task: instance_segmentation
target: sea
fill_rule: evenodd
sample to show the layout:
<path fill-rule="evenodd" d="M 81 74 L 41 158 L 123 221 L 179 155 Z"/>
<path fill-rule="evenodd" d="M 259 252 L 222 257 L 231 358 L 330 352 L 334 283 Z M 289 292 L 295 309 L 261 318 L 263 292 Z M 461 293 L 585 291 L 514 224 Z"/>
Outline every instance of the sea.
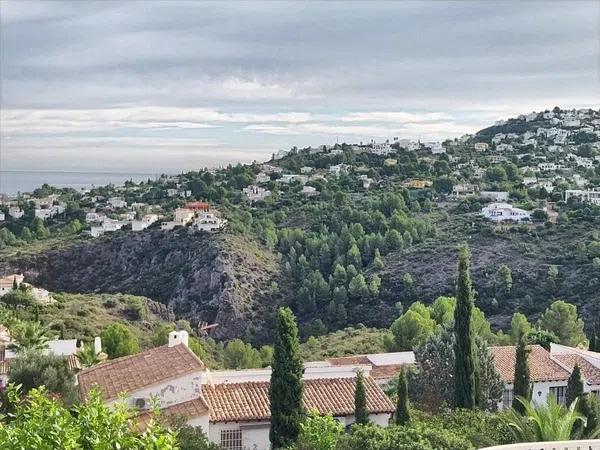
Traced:
<path fill-rule="evenodd" d="M 0 171 L 0 194 L 5 194 L 13 196 L 19 193 L 31 192 L 45 183 L 55 187 L 69 187 L 77 189 L 95 187 L 111 184 L 122 184 L 126 181 L 130 180 L 137 182 L 158 178 L 159 174 L 141 173 L 92 172 L 44 171 Z"/>

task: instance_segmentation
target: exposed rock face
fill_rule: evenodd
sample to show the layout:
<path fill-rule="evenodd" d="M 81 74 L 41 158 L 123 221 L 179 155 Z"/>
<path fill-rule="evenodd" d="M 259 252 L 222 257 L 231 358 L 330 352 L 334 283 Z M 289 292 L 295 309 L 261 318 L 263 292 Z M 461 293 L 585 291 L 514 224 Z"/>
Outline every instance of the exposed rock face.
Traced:
<path fill-rule="evenodd" d="M 241 337 L 258 342 L 267 337 L 265 322 L 271 319 L 278 300 L 273 296 L 270 287 L 278 272 L 276 257 L 253 242 L 237 236 L 206 235 L 182 230 L 168 233 L 157 230 L 97 239 L 75 247 L 53 251 L 30 258 L 0 263 L 0 274 L 17 270 L 24 271 L 28 280 L 51 291 L 103 293 L 128 293 L 148 297 L 172 308 L 178 318 L 188 318 L 194 327 L 199 321 L 220 323 L 213 333 L 216 338 L 225 339 Z"/>

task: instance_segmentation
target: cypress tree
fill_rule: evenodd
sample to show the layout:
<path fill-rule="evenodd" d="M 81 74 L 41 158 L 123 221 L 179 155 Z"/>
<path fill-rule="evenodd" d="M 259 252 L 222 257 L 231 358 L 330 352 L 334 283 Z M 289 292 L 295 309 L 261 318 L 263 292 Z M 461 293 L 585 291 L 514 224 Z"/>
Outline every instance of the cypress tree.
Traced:
<path fill-rule="evenodd" d="M 358 371 L 356 378 L 355 401 L 355 423 L 362 425 L 366 425 L 369 421 L 369 413 L 367 409 L 366 402 L 366 393 L 364 383 L 364 378 L 362 372 Z"/>
<path fill-rule="evenodd" d="M 462 245 L 459 250 L 458 276 L 456 294 L 456 306 L 454 314 L 454 331 L 455 339 L 454 350 L 455 356 L 454 379 L 455 391 L 454 396 L 454 408 L 474 409 L 476 404 L 476 376 L 475 351 L 472 327 L 472 315 L 474 296 L 470 274 L 470 252 L 468 246 Z"/>
<path fill-rule="evenodd" d="M 18 288 L 18 284 L 15 276 L 13 279 L 13 283 L 12 288 L 13 290 L 17 290 Z"/>
<path fill-rule="evenodd" d="M 529 350 L 526 345 L 525 336 L 521 335 L 516 348 L 515 363 L 515 368 L 513 384 L 513 392 L 514 396 L 512 406 L 515 410 L 522 414 L 526 411 L 523 404 L 517 400 L 517 397 L 522 397 L 526 399 L 530 399 L 531 392 L 530 387 L 530 376 L 528 362 L 528 356 Z"/>
<path fill-rule="evenodd" d="M 567 386 L 566 397 L 566 404 L 567 406 L 571 405 L 574 401 L 583 395 L 583 383 L 579 366 L 576 364 L 569 378 Z"/>
<path fill-rule="evenodd" d="M 403 368 L 400 373 L 398 378 L 397 395 L 397 403 L 396 408 L 395 423 L 399 425 L 403 425 L 409 423 L 410 417 L 408 406 L 408 390 L 406 374 Z"/>
<path fill-rule="evenodd" d="M 276 333 L 273 354 L 272 372 L 269 391 L 271 415 L 270 440 L 274 449 L 286 447 L 296 440 L 304 414 L 302 403 L 303 385 L 303 363 L 300 353 L 297 325 L 292 311 L 288 308 L 280 308 L 277 316 Z"/>

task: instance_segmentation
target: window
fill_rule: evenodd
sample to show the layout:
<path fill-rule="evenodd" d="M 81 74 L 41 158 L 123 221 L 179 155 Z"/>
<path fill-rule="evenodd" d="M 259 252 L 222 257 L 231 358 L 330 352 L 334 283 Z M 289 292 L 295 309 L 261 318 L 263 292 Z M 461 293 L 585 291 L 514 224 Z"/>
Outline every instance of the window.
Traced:
<path fill-rule="evenodd" d="M 232 429 L 230 430 L 221 430 L 221 446 L 226 450 L 242 450 L 242 430 L 236 430 Z"/>
<path fill-rule="evenodd" d="M 502 402 L 503 408 L 510 408 L 512 405 L 513 400 L 514 396 L 514 392 L 513 389 L 506 389 L 503 391 Z"/>
<path fill-rule="evenodd" d="M 564 386 L 560 386 L 558 387 L 551 387 L 550 390 L 550 394 L 554 396 L 556 400 L 559 405 L 565 405 L 565 399 L 566 387 Z"/>

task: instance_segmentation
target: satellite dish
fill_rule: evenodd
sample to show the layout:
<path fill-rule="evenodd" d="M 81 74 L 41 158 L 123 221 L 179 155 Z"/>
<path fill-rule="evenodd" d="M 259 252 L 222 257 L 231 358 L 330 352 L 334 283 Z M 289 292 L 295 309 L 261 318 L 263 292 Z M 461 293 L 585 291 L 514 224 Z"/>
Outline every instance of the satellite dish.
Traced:
<path fill-rule="evenodd" d="M 145 409 L 146 405 L 146 400 L 143 398 L 137 398 L 135 401 L 135 406 L 139 409 Z"/>

